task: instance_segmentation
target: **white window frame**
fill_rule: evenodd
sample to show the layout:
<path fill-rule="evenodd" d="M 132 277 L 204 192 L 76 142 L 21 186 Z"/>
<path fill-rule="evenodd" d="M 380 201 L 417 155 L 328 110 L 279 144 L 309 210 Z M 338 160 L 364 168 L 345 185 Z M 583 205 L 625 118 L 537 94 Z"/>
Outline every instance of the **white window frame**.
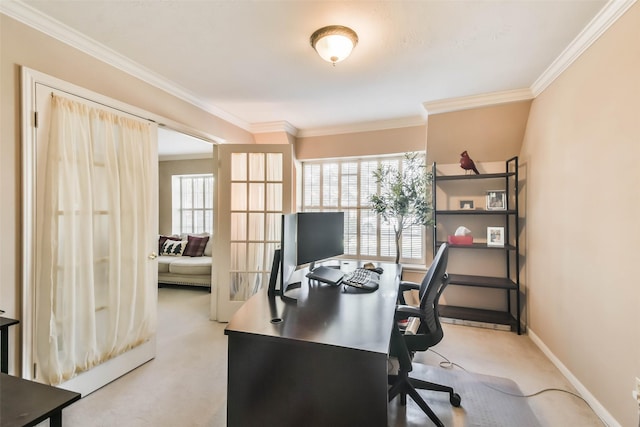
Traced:
<path fill-rule="evenodd" d="M 213 209 L 213 174 L 182 174 L 178 175 L 172 175 L 172 233 L 180 235 L 185 234 L 190 234 L 207 233 L 211 235 L 213 231 L 214 212 Z M 203 190 L 202 197 L 202 207 L 195 208 L 195 203 L 192 203 L 192 207 L 186 208 L 182 206 L 183 197 L 181 184 L 183 180 L 191 180 L 192 184 L 191 198 L 193 202 L 193 182 L 197 179 L 202 179 L 202 178 L 211 180 L 208 187 L 211 189 L 211 194 L 209 194 L 209 204 L 207 207 L 207 196 Z M 194 230 L 195 222 L 193 220 L 191 230 L 185 230 L 183 223 L 183 211 L 189 211 L 194 212 L 199 211 L 203 212 L 204 226 L 203 230 Z M 207 214 L 211 215 L 208 218 Z"/>
<path fill-rule="evenodd" d="M 386 261 L 395 262 L 395 243 L 391 226 L 383 223 L 380 217 L 371 211 L 368 202 L 363 202 L 361 194 L 363 185 L 362 180 L 361 169 L 365 163 L 376 162 L 377 166 L 382 162 L 396 161 L 401 165 L 404 158 L 404 152 L 389 156 L 370 156 L 350 158 L 311 160 L 302 162 L 302 196 L 301 203 L 303 211 L 356 211 L 356 253 L 350 252 L 349 236 L 345 236 L 345 257 L 366 260 Z M 400 262 L 404 264 L 424 265 L 426 261 L 426 230 L 424 226 L 413 226 L 420 228 L 419 232 L 414 229 L 412 236 L 410 228 L 404 231 L 400 242 L 401 254 Z M 343 205 L 343 170 L 342 165 L 348 163 L 357 163 L 357 203 L 353 205 Z M 376 233 L 376 254 L 362 254 L 361 218 L 365 213 L 376 217 L 375 221 Z M 324 194 L 324 172 L 327 165 L 338 165 L 337 203 L 325 203 L 325 199 L 330 198 L 336 200 L 334 193 L 328 196 Z M 317 168 L 314 178 L 314 191 L 320 193 L 311 195 L 307 184 L 309 167 Z M 406 257 L 406 241 L 411 238 L 416 240 L 413 256 Z M 391 240 L 386 248 L 383 242 L 384 230 L 391 234 Z M 345 222 L 348 222 L 348 213 L 345 217 Z M 380 185 L 376 185 L 377 191 Z"/>

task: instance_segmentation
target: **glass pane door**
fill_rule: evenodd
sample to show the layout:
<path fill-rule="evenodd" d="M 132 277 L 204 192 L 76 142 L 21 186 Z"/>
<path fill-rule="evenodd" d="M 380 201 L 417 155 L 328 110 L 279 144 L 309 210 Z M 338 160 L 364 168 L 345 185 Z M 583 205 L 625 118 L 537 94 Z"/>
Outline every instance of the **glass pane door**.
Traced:
<path fill-rule="evenodd" d="M 217 300 L 212 308 L 213 317 L 220 321 L 228 321 L 234 312 L 249 298 L 268 284 L 274 251 L 280 245 L 280 232 L 281 214 L 291 212 L 291 181 L 292 147 L 288 145 L 223 145 L 218 147 L 219 152 L 218 191 L 219 213 L 215 235 L 216 253 L 214 259 L 217 281 Z"/>

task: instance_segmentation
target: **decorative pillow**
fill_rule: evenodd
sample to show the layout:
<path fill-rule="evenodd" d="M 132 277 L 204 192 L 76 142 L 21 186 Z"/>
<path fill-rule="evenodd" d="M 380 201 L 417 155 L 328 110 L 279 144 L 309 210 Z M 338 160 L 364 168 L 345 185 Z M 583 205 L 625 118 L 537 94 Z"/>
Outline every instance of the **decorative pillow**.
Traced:
<path fill-rule="evenodd" d="M 209 239 L 209 236 L 199 236 L 187 235 L 188 242 L 182 256 L 199 257 L 203 256 L 205 248 Z"/>
<path fill-rule="evenodd" d="M 179 241 L 171 240 L 167 239 L 164 243 L 160 255 L 178 256 L 182 256 L 183 253 L 187 244 L 187 241 Z"/>
<path fill-rule="evenodd" d="M 161 253 L 162 251 L 163 246 L 166 240 L 174 240 L 176 241 L 183 240 L 179 237 L 174 235 L 170 236 L 166 235 L 160 235 L 159 238 L 159 243 L 158 252 Z"/>

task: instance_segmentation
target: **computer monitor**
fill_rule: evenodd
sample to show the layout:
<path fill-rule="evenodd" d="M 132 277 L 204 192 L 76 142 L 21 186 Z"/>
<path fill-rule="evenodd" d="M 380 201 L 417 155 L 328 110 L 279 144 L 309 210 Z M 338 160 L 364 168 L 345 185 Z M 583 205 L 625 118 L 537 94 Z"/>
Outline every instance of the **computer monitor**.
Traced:
<path fill-rule="evenodd" d="M 344 212 L 305 212 L 303 213 L 282 215 L 281 232 L 281 244 L 279 252 L 280 261 L 277 268 L 275 258 L 271 276 L 271 281 L 278 272 L 279 266 L 280 280 L 280 290 L 274 290 L 274 282 L 270 282 L 270 295 L 277 293 L 284 297 L 287 291 L 300 286 L 299 282 L 291 283 L 290 279 L 293 273 L 299 266 L 311 263 L 311 271 L 315 262 L 344 254 Z"/>
<path fill-rule="evenodd" d="M 344 254 L 344 212 L 304 212 L 297 214 L 297 265 L 302 265 L 311 263 L 309 269 L 313 271 L 315 262 Z"/>

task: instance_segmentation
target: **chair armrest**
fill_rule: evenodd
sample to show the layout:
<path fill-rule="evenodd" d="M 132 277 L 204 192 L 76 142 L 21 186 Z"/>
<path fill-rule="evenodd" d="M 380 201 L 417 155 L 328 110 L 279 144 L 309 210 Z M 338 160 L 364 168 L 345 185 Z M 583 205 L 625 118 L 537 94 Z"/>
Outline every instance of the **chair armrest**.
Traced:
<path fill-rule="evenodd" d="M 420 284 L 413 282 L 405 281 L 401 281 L 399 285 L 399 289 L 403 291 L 410 290 L 419 290 L 420 286 Z"/>
<path fill-rule="evenodd" d="M 421 319 L 423 318 L 423 312 L 419 307 L 415 307 L 406 305 L 397 305 L 395 313 L 395 321 L 406 319 L 410 317 L 417 317 Z"/>
<path fill-rule="evenodd" d="M 420 284 L 413 282 L 405 281 L 401 281 L 399 285 L 398 292 L 398 297 L 397 297 L 399 304 L 403 305 L 407 305 L 406 298 L 405 300 L 404 293 L 406 291 L 415 290 L 419 290 L 420 288 Z"/>

